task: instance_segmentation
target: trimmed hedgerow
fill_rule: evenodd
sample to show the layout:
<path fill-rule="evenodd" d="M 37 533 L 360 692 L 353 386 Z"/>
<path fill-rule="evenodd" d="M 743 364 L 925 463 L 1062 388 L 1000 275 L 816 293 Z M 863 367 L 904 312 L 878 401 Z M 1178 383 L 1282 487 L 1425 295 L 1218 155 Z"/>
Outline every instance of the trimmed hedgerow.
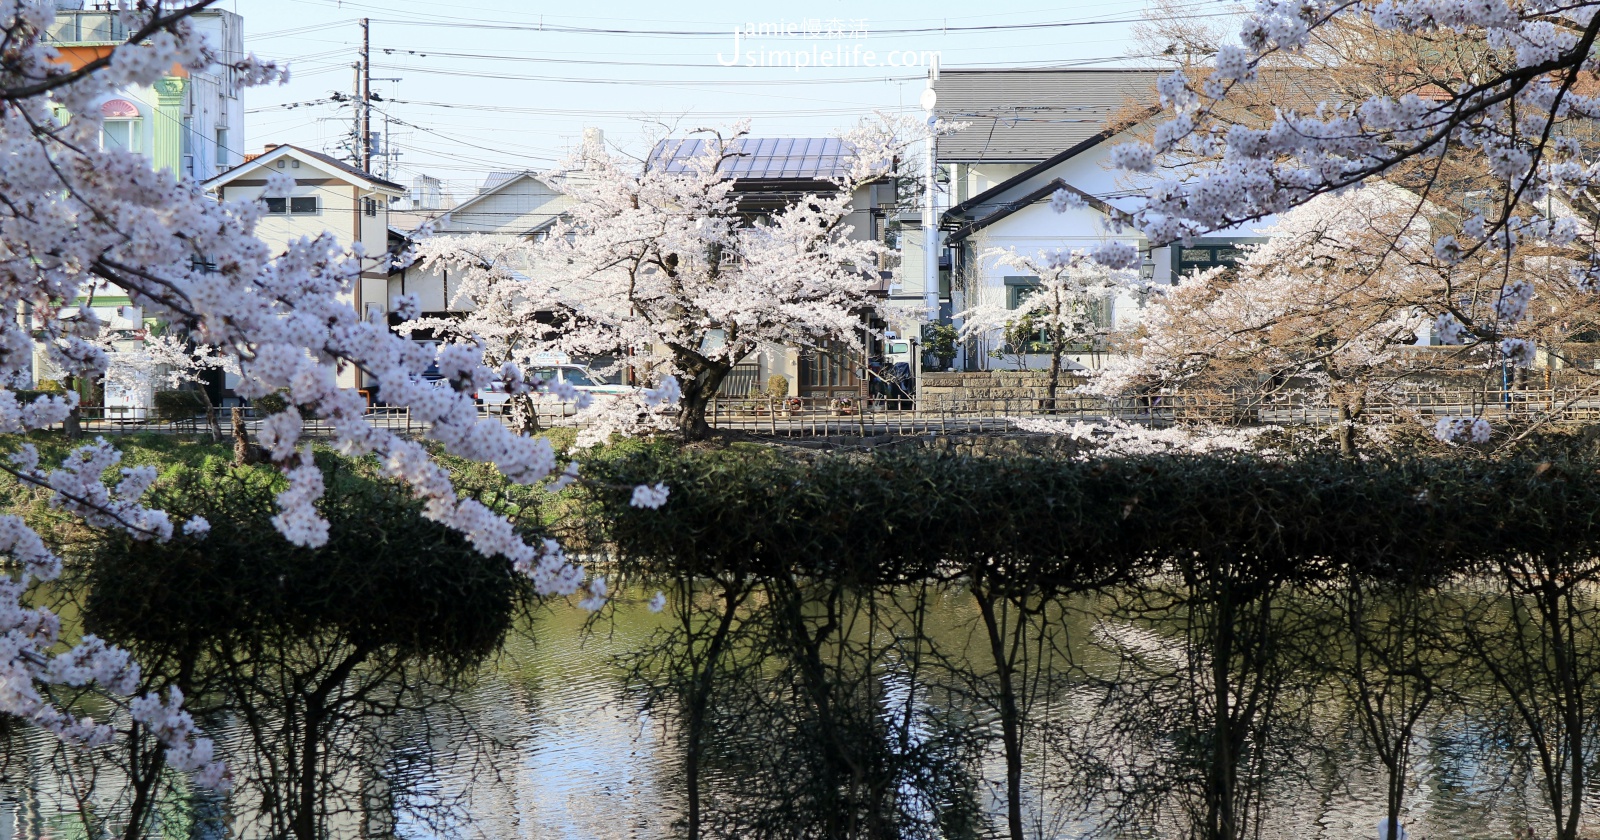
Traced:
<path fill-rule="evenodd" d="M 657 446 L 600 456 L 588 462 L 590 517 L 626 564 L 642 572 L 745 573 L 761 576 L 778 570 L 879 586 L 982 572 L 986 577 L 1057 589 L 1087 589 L 1170 569 L 1171 561 L 1195 557 L 1228 558 L 1247 577 L 1310 580 L 1348 573 L 1411 579 L 1471 571 L 1508 557 L 1535 555 L 1576 561 L 1600 556 L 1600 459 L 1474 461 L 1415 458 L 1361 461 L 1337 458 L 1271 459 L 1243 455 L 1161 456 L 1096 460 L 972 459 L 922 451 L 801 459 L 774 449 L 706 451 Z M 632 486 L 661 481 L 672 487 L 668 503 L 657 511 L 629 504 Z"/>

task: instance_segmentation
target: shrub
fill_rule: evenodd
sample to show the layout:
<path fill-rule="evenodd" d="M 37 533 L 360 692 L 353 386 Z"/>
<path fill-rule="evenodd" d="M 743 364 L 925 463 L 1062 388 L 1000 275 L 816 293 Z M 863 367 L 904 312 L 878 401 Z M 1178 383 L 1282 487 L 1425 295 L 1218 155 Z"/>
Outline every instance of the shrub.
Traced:
<path fill-rule="evenodd" d="M 781 374 L 772 374 L 767 381 L 767 392 L 769 396 L 775 399 L 781 399 L 788 396 L 789 388 L 789 381 L 787 377 Z"/>
<path fill-rule="evenodd" d="M 170 390 L 154 392 L 154 405 L 157 417 L 163 420 L 172 421 L 188 419 L 205 413 L 207 406 L 204 394 L 197 390 Z"/>
<path fill-rule="evenodd" d="M 370 650 L 390 649 L 452 665 L 473 664 L 496 649 L 508 629 L 524 583 L 503 557 L 485 558 L 460 534 L 421 517 L 420 504 L 396 484 L 359 475 L 341 461 L 327 471 L 327 492 L 319 506 L 331 525 L 328 544 L 317 549 L 293 546 L 271 524 L 280 477 L 268 470 L 180 468 L 153 492 L 153 502 L 179 522 L 202 515 L 212 526 L 204 539 L 178 534 L 165 545 L 109 533 L 96 548 L 89 574 L 90 592 L 84 619 L 92 631 L 139 649 L 181 647 L 186 643 L 243 644 L 262 635 L 309 639 L 326 632 Z"/>
<path fill-rule="evenodd" d="M 107 532 L 89 547 L 83 628 L 133 650 L 150 685 L 177 684 L 197 714 L 229 713 L 240 731 L 223 749 L 239 783 L 261 807 L 244 818 L 254 830 L 247 833 L 304 840 L 333 836 L 329 822 L 366 801 L 339 781 L 371 770 L 361 745 L 373 727 L 436 704 L 500 646 L 531 587 L 504 557 L 484 557 L 465 537 L 421 516 L 421 504 L 397 484 L 371 477 L 347 459 L 321 458 L 327 490 L 318 507 L 332 525 L 327 544 L 315 549 L 291 545 L 271 524 L 283 478 L 263 468 L 176 468 L 150 494 L 177 522 L 203 515 L 211 530 L 201 538 L 182 531 L 164 544 Z"/>
<path fill-rule="evenodd" d="M 289 405 L 287 398 L 282 392 L 276 392 L 253 400 L 252 405 L 258 418 L 284 411 Z"/>

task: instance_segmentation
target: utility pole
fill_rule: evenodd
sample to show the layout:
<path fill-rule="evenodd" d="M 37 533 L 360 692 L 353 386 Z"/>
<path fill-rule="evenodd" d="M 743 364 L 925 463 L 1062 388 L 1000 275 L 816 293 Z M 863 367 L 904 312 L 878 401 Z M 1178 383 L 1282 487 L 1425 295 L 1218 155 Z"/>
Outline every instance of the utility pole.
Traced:
<path fill-rule="evenodd" d="M 938 236 L 938 217 L 936 207 L 937 190 L 936 179 L 936 145 L 934 130 L 937 119 L 935 115 L 937 97 L 934 87 L 938 79 L 938 61 L 936 57 L 929 69 L 926 88 L 921 97 L 921 104 L 926 113 L 927 131 L 925 147 L 924 174 L 923 228 L 924 244 L 924 305 L 929 311 L 928 319 L 930 323 L 938 322 L 940 313 L 939 295 Z"/>
<path fill-rule="evenodd" d="M 370 27 L 368 18 L 361 18 L 360 23 L 362 34 L 362 43 L 360 55 L 361 76 L 359 82 L 360 86 L 358 91 L 360 120 L 359 133 L 360 150 L 358 158 L 363 172 L 371 173 L 372 144 L 371 127 Z"/>
<path fill-rule="evenodd" d="M 352 65 L 354 73 L 353 90 L 351 100 L 354 121 L 350 136 L 352 145 L 349 149 L 352 155 L 351 160 L 353 166 L 359 166 L 361 159 L 360 151 L 358 147 L 361 141 L 362 131 L 361 87 L 362 75 L 362 66 L 360 60 Z"/>

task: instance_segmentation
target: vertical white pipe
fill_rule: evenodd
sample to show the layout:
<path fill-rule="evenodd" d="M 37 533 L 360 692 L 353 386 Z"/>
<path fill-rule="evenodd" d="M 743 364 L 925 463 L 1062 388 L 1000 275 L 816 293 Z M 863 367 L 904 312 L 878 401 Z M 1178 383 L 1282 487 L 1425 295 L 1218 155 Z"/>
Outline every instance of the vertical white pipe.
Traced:
<path fill-rule="evenodd" d="M 925 307 L 929 310 L 929 322 L 937 321 L 939 315 L 938 234 L 937 228 L 935 140 L 933 130 L 935 119 L 934 110 L 936 103 L 934 85 L 938 77 L 938 60 L 936 56 L 930 67 L 926 90 L 921 101 L 927 116 L 928 132 L 925 144 L 924 176 L 925 180 L 925 192 L 923 212 L 924 290 Z"/>

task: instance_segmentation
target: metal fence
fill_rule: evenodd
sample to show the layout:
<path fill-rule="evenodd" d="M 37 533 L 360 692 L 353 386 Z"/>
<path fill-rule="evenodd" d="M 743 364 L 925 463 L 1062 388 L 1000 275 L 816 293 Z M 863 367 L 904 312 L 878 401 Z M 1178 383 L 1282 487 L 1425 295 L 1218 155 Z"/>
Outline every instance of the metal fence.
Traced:
<path fill-rule="evenodd" d="M 162 418 L 148 411 L 86 407 L 80 410 L 79 425 L 85 434 L 111 436 L 142 433 L 205 435 L 210 427 L 204 412 L 177 419 Z M 378 406 L 367 408 L 365 419 L 375 427 L 404 435 L 419 435 L 426 431 L 428 425 L 413 418 L 408 408 Z M 550 403 L 534 405 L 539 427 L 544 428 L 581 425 L 583 416 L 575 413 L 571 404 Z M 302 436 L 317 438 L 332 438 L 335 430 L 323 419 L 308 417 L 303 420 Z M 232 408 L 217 408 L 212 410 L 217 425 L 225 436 L 231 434 Z M 479 406 L 480 417 L 503 418 L 510 422 L 503 405 Z M 247 430 L 254 433 L 264 414 L 258 415 L 255 409 L 247 407 L 242 409 Z"/>
<path fill-rule="evenodd" d="M 1156 426 L 1209 423 L 1232 425 L 1330 425 L 1339 421 L 1337 409 L 1322 402 L 1300 399 L 1265 399 L 1215 392 L 1109 397 L 1072 393 L 1049 399 L 1042 393 L 1019 396 L 943 397 L 917 399 L 719 398 L 712 400 L 706 420 L 716 429 L 789 437 L 913 435 L 1014 431 L 1038 419 L 1068 422 L 1122 422 Z M 1586 389 L 1494 391 L 1421 391 L 1370 402 L 1363 411 L 1362 422 L 1385 424 L 1429 423 L 1446 416 L 1483 416 L 1494 422 L 1526 423 L 1537 422 L 1600 423 L 1600 393 Z M 203 414 L 172 421 L 100 408 L 80 409 L 80 425 L 87 434 L 112 435 L 146 432 L 203 435 L 209 427 Z M 373 407 L 365 415 L 372 425 L 404 435 L 420 435 L 427 425 L 414 420 L 406 408 Z M 589 420 L 569 405 L 554 403 L 537 405 L 540 428 L 584 426 Z M 312 437 L 332 437 L 333 429 L 323 421 L 307 417 L 303 434 Z M 216 409 L 218 427 L 228 435 L 232 409 Z M 504 406 L 481 406 L 480 416 L 505 418 Z M 259 420 L 253 409 L 245 408 L 246 426 L 253 432 Z"/>
<path fill-rule="evenodd" d="M 1040 390 L 1020 396 L 938 397 L 919 400 L 733 399 L 717 399 L 707 419 L 713 427 L 780 436 L 863 435 L 995 432 L 1017 430 L 1029 420 L 1044 419 L 1066 422 L 1121 422 L 1155 426 L 1210 423 L 1228 425 L 1331 425 L 1340 421 L 1338 409 L 1326 403 L 1302 398 L 1263 399 L 1248 395 L 1207 392 L 1111 397 L 1066 392 L 1051 400 Z M 1497 422 L 1600 422 L 1600 394 L 1587 389 L 1489 391 L 1419 391 L 1371 401 L 1363 408 L 1361 422 L 1392 425 L 1435 422 L 1440 417 L 1481 416 Z"/>

